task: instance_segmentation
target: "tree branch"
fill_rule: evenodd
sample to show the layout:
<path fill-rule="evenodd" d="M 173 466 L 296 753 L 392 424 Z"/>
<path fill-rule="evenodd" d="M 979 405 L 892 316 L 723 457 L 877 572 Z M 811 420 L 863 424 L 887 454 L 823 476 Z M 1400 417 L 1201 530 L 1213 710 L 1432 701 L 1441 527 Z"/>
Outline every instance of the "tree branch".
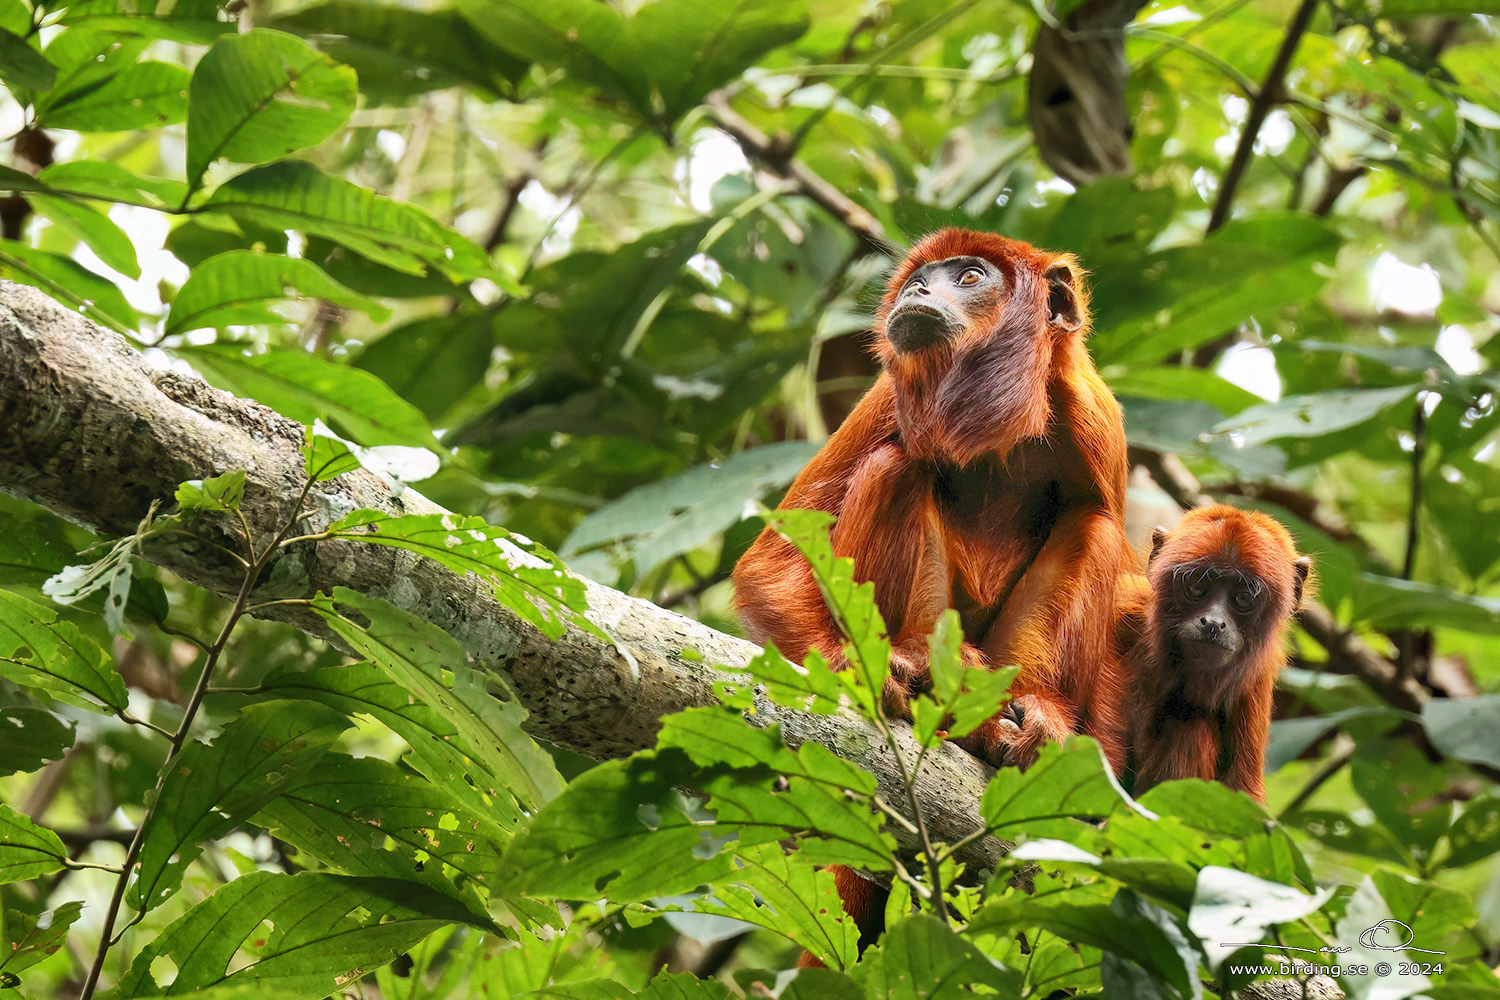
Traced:
<path fill-rule="evenodd" d="M 301 425 L 179 373 L 153 369 L 122 337 L 100 328 L 30 287 L 0 281 L 0 454 L 0 489 L 102 534 L 133 533 L 152 501 L 172 496 L 179 483 L 244 468 L 249 473 L 242 509 L 258 544 L 270 539 L 293 514 L 304 485 Z M 590 616 L 628 652 L 575 628 L 554 642 L 492 598 L 488 585 L 401 550 L 338 540 L 292 544 L 267 568 L 253 596 L 260 601 L 308 596 L 341 586 L 382 598 L 449 631 L 480 668 L 504 676 L 528 712 L 527 730 L 534 736 L 600 760 L 653 746 L 661 716 L 686 708 L 715 704 L 714 683 L 745 678 L 735 673 L 758 651 L 754 645 L 606 587 L 587 583 Z M 847 712 L 828 716 L 791 711 L 758 696 L 752 725 L 779 724 L 789 746 L 814 741 L 876 774 L 884 800 L 904 803 L 899 764 L 874 725 Z M 934 839 L 954 844 L 982 828 L 977 806 L 991 770 L 952 744 L 926 754 L 917 781 L 925 823 Z M 145 557 L 197 586 L 233 598 L 244 578 L 244 566 L 225 553 L 236 545 L 228 533 L 216 538 L 205 520 L 206 540 L 170 532 L 146 546 Z M 353 509 L 374 508 L 394 514 L 442 513 L 444 509 L 409 489 L 399 495 L 361 469 L 310 489 L 307 503 L 315 512 L 303 530 L 313 534 Z M 255 613 L 330 639 L 323 621 L 295 603 L 272 603 Z M 1007 847 L 993 836 L 974 844 L 961 858 L 977 878 L 995 867 Z M 916 839 L 898 823 L 890 829 L 910 858 L 916 857 Z M 897 743 L 910 761 L 919 750 L 907 727 L 900 726 Z"/>

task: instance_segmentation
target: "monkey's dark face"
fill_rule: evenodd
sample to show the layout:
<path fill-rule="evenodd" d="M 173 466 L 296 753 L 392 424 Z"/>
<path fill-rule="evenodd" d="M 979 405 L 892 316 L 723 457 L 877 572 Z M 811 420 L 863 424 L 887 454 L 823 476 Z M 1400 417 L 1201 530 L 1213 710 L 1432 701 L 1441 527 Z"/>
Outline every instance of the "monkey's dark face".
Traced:
<path fill-rule="evenodd" d="M 1218 702 L 1226 680 L 1225 671 L 1244 651 L 1248 637 L 1256 632 L 1256 622 L 1268 599 L 1267 589 L 1261 582 L 1237 570 L 1191 565 L 1177 568 L 1172 575 L 1169 600 L 1163 609 L 1172 647 L 1170 658 L 1180 666 L 1190 695 L 1196 692 L 1195 702 L 1206 705 Z"/>
<path fill-rule="evenodd" d="M 899 356 L 954 340 L 975 320 L 993 316 L 1004 292 L 1003 276 L 995 265 L 977 256 L 956 256 L 924 265 L 912 273 L 899 292 L 886 321 L 886 336 Z"/>

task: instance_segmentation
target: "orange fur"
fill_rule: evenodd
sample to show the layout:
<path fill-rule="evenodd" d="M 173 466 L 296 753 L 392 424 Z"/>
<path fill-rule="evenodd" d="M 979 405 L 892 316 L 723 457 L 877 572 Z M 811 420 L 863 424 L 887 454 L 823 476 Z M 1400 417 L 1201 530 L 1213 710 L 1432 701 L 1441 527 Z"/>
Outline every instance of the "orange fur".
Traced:
<path fill-rule="evenodd" d="M 781 506 L 824 510 L 839 516 L 832 538 L 836 554 L 853 557 L 857 578 L 872 582 L 894 649 L 887 705 L 900 713 L 910 692 L 926 683 L 926 639 L 945 608 L 958 608 L 963 622 L 967 663 L 1020 666 L 1013 694 L 1025 710 L 1022 726 L 1006 725 L 998 713 L 968 744 L 993 762 L 1033 760 L 1041 742 L 1081 731 L 1098 737 L 1113 765 L 1120 766 L 1121 694 L 1108 605 L 1117 578 L 1132 564 L 1122 525 L 1127 463 L 1121 413 L 1083 346 L 1088 302 L 1075 259 L 990 234 L 945 229 L 922 240 L 895 271 L 876 318 L 874 351 L 885 369 L 873 388 L 791 486 Z M 735 567 L 736 605 L 750 635 L 799 662 L 815 648 L 838 670 L 846 666 L 841 638 L 802 557 L 768 528 Z M 1005 293 L 990 314 L 973 317 L 953 341 L 901 355 L 886 336 L 886 323 L 900 290 L 918 267 L 957 256 L 979 256 L 1003 274 Z M 1061 295 L 1065 312 L 1051 313 Z"/>
<path fill-rule="evenodd" d="M 1127 463 L 1121 411 L 1082 346 L 1087 330 L 1087 297 L 1075 259 L 989 234 L 949 229 L 930 235 L 896 268 L 876 317 L 874 350 L 884 369 L 877 382 L 791 486 L 781 506 L 828 511 L 838 517 L 831 539 L 836 554 L 853 558 L 857 579 L 870 582 L 894 649 L 884 702 L 892 715 L 905 715 L 909 696 L 928 682 L 927 639 L 945 608 L 958 609 L 964 630 L 963 659 L 976 666 L 1019 664 L 1010 719 L 999 711 L 964 743 L 994 764 L 1031 762 L 1044 741 L 1083 731 L 1097 737 L 1116 770 L 1123 764 L 1120 672 L 1111 630 L 1110 602 L 1117 578 L 1134 563 L 1122 526 Z M 735 567 L 736 605 L 750 636 L 800 663 L 815 648 L 835 670 L 847 667 L 840 635 L 802 556 L 768 528 Z M 963 328 L 950 339 L 903 353 L 890 341 L 888 321 L 909 278 L 922 266 L 960 256 L 979 257 L 999 271 L 1003 293 L 984 315 L 965 310 Z M 847 868 L 832 865 L 846 911 L 859 921 L 863 940 L 879 929 L 884 895 Z"/>
<path fill-rule="evenodd" d="M 1264 802 L 1263 770 L 1275 679 L 1285 660 L 1284 639 L 1290 619 L 1300 604 L 1310 561 L 1298 557 L 1291 537 L 1277 521 L 1263 514 L 1217 505 L 1189 511 L 1171 533 L 1159 528 L 1146 576 L 1123 579 L 1117 597 L 1118 625 L 1126 678 L 1144 697 L 1133 700 L 1128 717 L 1128 770 L 1133 773 L 1137 794 L 1162 781 L 1192 777 L 1219 781 Z M 1262 603 L 1243 625 L 1243 648 L 1211 676 L 1194 676 L 1180 665 L 1172 651 L 1172 634 L 1183 625 L 1182 612 L 1172 604 L 1175 574 L 1202 566 L 1234 573 L 1264 586 Z"/>

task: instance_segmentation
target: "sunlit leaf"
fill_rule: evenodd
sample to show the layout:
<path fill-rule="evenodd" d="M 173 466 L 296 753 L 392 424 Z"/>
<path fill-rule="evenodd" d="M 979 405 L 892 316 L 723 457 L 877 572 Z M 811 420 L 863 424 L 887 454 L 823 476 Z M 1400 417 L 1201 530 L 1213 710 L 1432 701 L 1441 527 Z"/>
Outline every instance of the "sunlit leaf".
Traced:
<path fill-rule="evenodd" d="M 55 833 L 38 825 L 26 816 L 0 803 L 0 882 L 7 883 L 32 879 L 61 870 L 69 856 L 66 848 Z"/>
<path fill-rule="evenodd" d="M 59 619 L 54 611 L 6 591 L 0 591 L 0 676 L 25 686 L 41 688 L 65 703 L 97 712 L 123 711 L 128 701 L 124 683 L 114 669 L 110 655 L 69 622 Z"/>

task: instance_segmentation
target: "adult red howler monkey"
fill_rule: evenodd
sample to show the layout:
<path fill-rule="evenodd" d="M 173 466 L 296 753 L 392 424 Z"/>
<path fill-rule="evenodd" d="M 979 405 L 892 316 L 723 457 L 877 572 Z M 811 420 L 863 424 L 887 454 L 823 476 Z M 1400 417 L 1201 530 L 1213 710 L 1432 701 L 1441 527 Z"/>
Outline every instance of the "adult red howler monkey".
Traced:
<path fill-rule="evenodd" d="M 1135 794 L 1165 780 L 1193 777 L 1219 781 L 1264 802 L 1263 769 L 1275 678 L 1285 661 L 1285 627 L 1300 604 L 1311 561 L 1298 555 L 1287 531 L 1271 517 L 1220 505 L 1190 510 L 1174 530 L 1156 529 L 1146 578 L 1123 581 L 1120 598 L 1125 674 L 1140 693 L 1128 711 L 1128 770 L 1133 773 Z"/>
<path fill-rule="evenodd" d="M 1088 300 L 1074 259 L 990 234 L 948 229 L 923 238 L 894 272 L 876 316 L 874 350 L 884 370 L 877 382 L 788 490 L 782 507 L 820 509 L 837 515 L 831 541 L 836 554 L 853 558 L 857 579 L 870 582 L 894 648 L 885 704 L 893 714 L 905 714 L 909 694 L 927 681 L 927 637 L 945 608 L 957 608 L 963 624 L 965 662 L 977 665 L 1020 665 L 1010 706 L 970 736 L 965 743 L 995 764 L 1031 762 L 1042 741 L 1084 731 L 1098 738 L 1116 769 L 1122 763 L 1119 671 L 1113 639 L 1112 594 L 1131 557 L 1122 527 L 1127 462 L 1121 412 L 1084 348 Z M 802 555 L 768 528 L 735 567 L 737 609 L 750 635 L 799 662 L 814 648 L 837 670 L 846 665 L 839 634 Z"/>

